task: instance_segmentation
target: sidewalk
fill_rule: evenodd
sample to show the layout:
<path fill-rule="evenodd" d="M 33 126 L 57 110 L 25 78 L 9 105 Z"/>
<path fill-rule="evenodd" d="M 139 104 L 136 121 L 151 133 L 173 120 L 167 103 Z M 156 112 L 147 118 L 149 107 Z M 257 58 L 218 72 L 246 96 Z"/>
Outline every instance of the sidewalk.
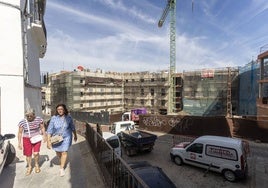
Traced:
<path fill-rule="evenodd" d="M 54 150 L 50 150 L 46 148 L 46 143 L 42 143 L 40 154 L 40 162 L 41 172 L 37 174 L 33 171 L 31 175 L 25 176 L 26 169 L 26 165 L 25 156 L 23 156 L 22 150 L 17 150 L 17 138 L 12 139 L 11 142 L 16 148 L 16 158 L 12 164 L 5 168 L 0 176 L 0 188 L 40 188 L 44 187 L 71 188 L 87 188 L 91 187 L 100 188 L 105 188 L 102 177 L 99 171 L 98 167 L 85 138 L 79 135 L 78 136 L 78 141 L 71 146 L 68 155 L 68 161 L 64 177 L 59 177 L 59 163 Z"/>

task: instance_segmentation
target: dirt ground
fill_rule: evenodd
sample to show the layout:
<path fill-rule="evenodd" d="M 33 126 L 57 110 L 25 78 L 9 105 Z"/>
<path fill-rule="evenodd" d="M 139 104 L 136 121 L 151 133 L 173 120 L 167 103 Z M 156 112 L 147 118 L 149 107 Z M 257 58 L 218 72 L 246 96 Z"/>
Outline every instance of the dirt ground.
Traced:
<path fill-rule="evenodd" d="M 261 144 L 251 143 L 250 146 L 252 152 L 251 153 L 248 159 L 248 163 L 249 171 L 247 179 L 238 181 L 234 183 L 228 181 L 224 179 L 222 175 L 214 172 L 210 171 L 206 173 L 206 170 L 188 165 L 177 166 L 174 162 L 172 162 L 169 155 L 170 149 L 173 144 L 173 140 L 172 135 L 161 133 L 152 132 L 158 135 L 158 138 L 156 142 L 153 150 L 149 153 L 143 153 L 135 156 L 129 157 L 123 152 L 123 158 L 127 161 L 138 161 L 145 160 L 149 162 L 153 165 L 160 166 L 163 170 L 174 183 L 177 187 L 186 188 L 203 187 L 216 188 L 220 187 L 237 188 L 244 188 L 246 187 L 251 188 L 256 187 L 258 188 L 267 187 L 268 181 L 268 144 Z M 175 142 L 184 141 L 188 140 L 193 138 L 175 136 Z"/>

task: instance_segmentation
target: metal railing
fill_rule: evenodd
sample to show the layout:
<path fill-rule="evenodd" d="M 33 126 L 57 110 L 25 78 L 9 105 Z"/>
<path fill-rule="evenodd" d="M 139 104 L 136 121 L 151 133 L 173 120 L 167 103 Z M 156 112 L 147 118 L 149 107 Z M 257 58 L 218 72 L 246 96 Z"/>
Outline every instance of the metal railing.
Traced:
<path fill-rule="evenodd" d="M 106 182 L 107 187 L 114 188 L 148 188 L 148 187 L 139 176 L 137 176 L 133 170 L 129 166 L 118 154 L 114 152 L 114 150 L 92 126 L 88 123 L 86 123 L 86 130 L 85 135 L 86 139 L 97 162 L 104 178 L 105 184 Z"/>

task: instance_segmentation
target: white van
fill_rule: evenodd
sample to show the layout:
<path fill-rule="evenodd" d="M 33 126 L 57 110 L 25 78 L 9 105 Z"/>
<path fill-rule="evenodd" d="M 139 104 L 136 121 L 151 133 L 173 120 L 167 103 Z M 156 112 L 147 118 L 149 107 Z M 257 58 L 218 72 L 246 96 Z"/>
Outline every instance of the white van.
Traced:
<path fill-rule="evenodd" d="M 202 136 L 191 142 L 184 142 L 174 146 L 170 152 L 171 159 L 178 165 L 184 163 L 207 169 L 213 171 L 217 172 L 222 173 L 225 178 L 229 181 L 234 181 L 238 178 L 246 177 L 247 173 L 247 161 L 248 143 L 239 139 L 217 136 Z"/>
<path fill-rule="evenodd" d="M 118 134 L 122 132 L 120 131 L 130 130 L 134 130 L 135 128 L 135 123 L 132 121 L 117 121 L 119 122 L 114 122 L 111 127 L 111 132 L 115 134 L 121 136 Z"/>
<path fill-rule="evenodd" d="M 113 148 L 115 153 L 121 157 L 122 156 L 121 149 L 121 144 L 118 136 L 110 132 L 102 132 L 102 135 L 103 137 L 109 145 Z"/>

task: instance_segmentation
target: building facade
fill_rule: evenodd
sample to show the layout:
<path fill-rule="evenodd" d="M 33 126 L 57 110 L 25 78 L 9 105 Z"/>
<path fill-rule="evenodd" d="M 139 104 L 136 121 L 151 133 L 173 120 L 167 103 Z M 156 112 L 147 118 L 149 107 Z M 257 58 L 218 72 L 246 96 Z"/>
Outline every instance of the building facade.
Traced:
<path fill-rule="evenodd" d="M 189 115 L 204 116 L 225 116 L 229 113 L 232 115 L 236 115 L 238 110 L 238 90 L 239 92 L 238 68 L 223 68 L 221 69 L 209 69 L 199 70 L 195 71 L 183 72 L 183 93 L 182 97 L 183 99 L 183 111 Z"/>
<path fill-rule="evenodd" d="M 168 110 L 168 91 L 170 86 L 169 79 L 169 72 L 164 70 L 159 72 L 150 72 L 146 71 L 144 72 L 124 73 L 124 79 L 123 77 L 124 83 L 124 111 L 128 111 L 135 108 L 145 107 L 148 113 L 153 114 L 161 114 L 166 115 Z M 181 84 L 179 80 L 181 80 L 181 75 L 177 75 L 173 78 L 176 80 L 176 93 L 174 94 L 175 98 L 172 103 L 174 107 L 174 112 L 177 112 L 181 110 L 181 102 L 180 98 L 181 90 Z"/>
<path fill-rule="evenodd" d="M 267 120 L 268 118 L 268 45 L 266 45 L 262 47 L 260 51 L 261 52 L 258 56 L 259 67 L 260 71 L 259 76 L 258 85 L 259 91 L 258 89 L 257 108 L 257 116 L 258 120 Z"/>
<path fill-rule="evenodd" d="M 37 1 L 33 0 L 24 1 L 16 0 L 0 0 L 0 21 L 1 25 L 0 38 L 0 63 L 1 67 L 0 72 L 0 134 L 11 133 L 17 133 L 17 124 L 24 117 L 25 111 L 31 108 L 35 109 L 37 115 L 42 115 L 41 104 L 41 91 L 39 58 L 43 58 L 45 54 L 47 44 L 45 23 L 43 18 L 44 16 L 46 1 L 44 0 Z"/>
<path fill-rule="evenodd" d="M 112 114 L 122 112 L 123 108 L 122 109 L 123 104 L 122 97 L 123 93 L 122 80 L 122 75 L 118 73 L 109 72 L 105 73 L 100 70 L 95 71 L 85 70 L 77 70 L 72 72 L 63 72 L 55 74 L 49 76 L 49 82 L 48 86 L 50 91 L 50 100 L 49 104 L 51 108 L 52 113 L 58 103 L 65 103 L 69 110 L 76 111 L 97 112 L 104 111 L 108 111 Z"/>
<path fill-rule="evenodd" d="M 162 71 L 155 73 L 145 72 L 127 73 L 104 72 L 101 70 L 91 71 L 87 69 L 83 70 L 78 70 L 71 72 L 62 72 L 49 75 L 49 81 L 46 90 L 48 93 L 46 97 L 45 107 L 46 111 L 52 113 L 58 103 L 65 103 L 70 110 L 77 111 L 96 112 L 107 111 L 111 114 L 115 114 L 124 112 L 134 108 L 146 107 L 148 113 L 157 114 L 167 114 L 167 105 L 169 84 L 168 77 L 169 79 L 167 71 Z M 179 98 L 174 99 L 174 107 L 176 100 L 177 111 L 180 111 L 182 106 L 180 101 L 181 97 L 181 83 L 180 83 L 176 90 L 176 96 Z M 181 77 L 176 78 L 176 83 L 181 82 Z"/>

